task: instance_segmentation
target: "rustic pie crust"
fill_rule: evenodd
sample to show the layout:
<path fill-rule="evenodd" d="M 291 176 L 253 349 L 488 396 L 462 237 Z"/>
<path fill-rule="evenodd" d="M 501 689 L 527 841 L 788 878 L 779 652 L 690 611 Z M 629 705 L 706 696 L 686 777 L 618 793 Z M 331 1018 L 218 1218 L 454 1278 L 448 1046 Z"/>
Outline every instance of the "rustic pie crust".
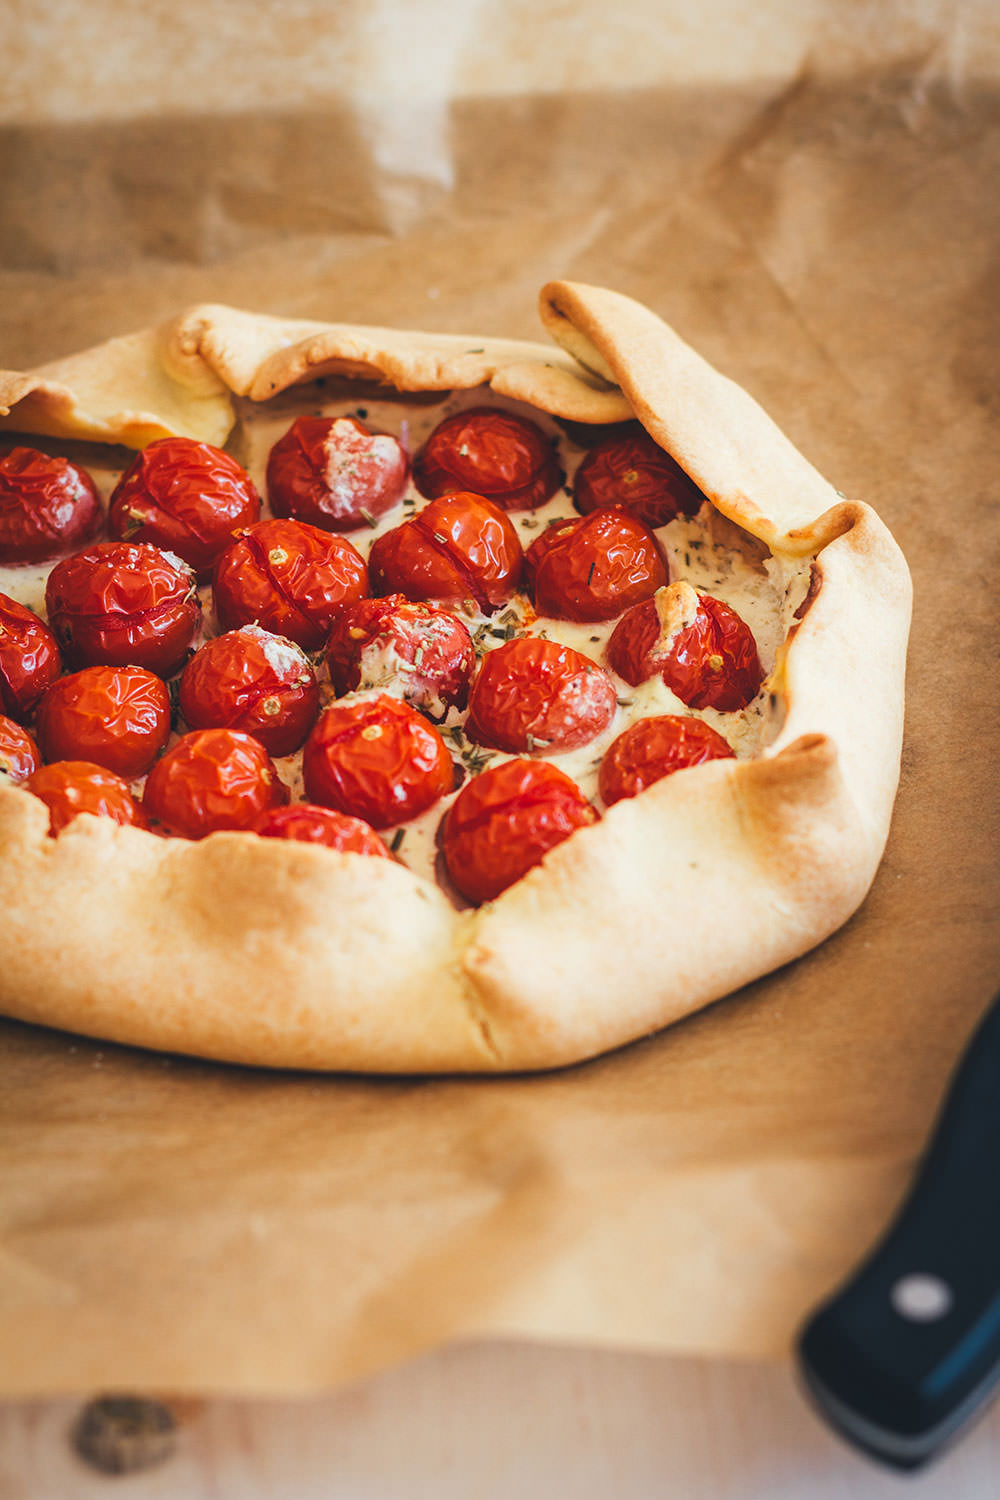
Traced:
<path fill-rule="evenodd" d="M 664 1026 L 805 952 L 839 927 L 864 899 L 885 846 L 898 775 L 911 581 L 891 534 L 866 504 L 841 498 L 743 390 L 715 371 L 648 309 L 609 290 L 556 281 L 541 292 L 541 319 L 558 346 L 294 321 L 203 305 L 166 324 L 24 374 L 0 372 L 1 425 L 14 430 L 136 446 L 177 433 L 222 445 L 234 424 L 233 394 L 256 402 L 323 375 L 358 377 L 411 393 L 485 386 L 572 423 L 611 423 L 635 416 L 696 482 L 719 513 L 779 559 L 812 558 L 812 583 L 767 684 L 784 714 L 779 732 L 753 759 L 715 760 L 665 778 L 552 849 L 539 867 L 480 910 L 459 911 L 439 888 L 394 862 L 241 833 L 217 833 L 199 842 L 161 837 L 104 818 L 80 817 L 52 840 L 45 805 L 17 788 L 0 788 L 0 1010 L 11 1017 L 119 1042 L 268 1067 L 393 1072 L 486 1072 L 547 1068 L 583 1060 Z"/>

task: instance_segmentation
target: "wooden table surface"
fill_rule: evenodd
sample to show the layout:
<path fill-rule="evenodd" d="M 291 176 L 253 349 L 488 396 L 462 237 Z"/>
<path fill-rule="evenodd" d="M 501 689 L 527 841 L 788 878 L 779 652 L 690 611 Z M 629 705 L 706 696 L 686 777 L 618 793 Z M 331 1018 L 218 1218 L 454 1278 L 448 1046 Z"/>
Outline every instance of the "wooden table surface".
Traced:
<path fill-rule="evenodd" d="M 661 1500 L 900 1500 L 983 1500 L 1000 1495 L 1000 1407 L 988 1413 L 957 1447 L 916 1477 L 904 1478 L 875 1467 L 834 1440 L 802 1400 L 789 1367 L 666 1358 L 629 1353 L 505 1344 L 470 1344 L 442 1350 L 339 1393 L 302 1400 L 214 1400 L 179 1405 L 180 1433 L 174 1454 L 158 1468 L 123 1477 L 99 1475 L 80 1462 L 67 1439 L 81 1404 L 72 1400 L 17 1401 L 0 1407 L 0 1500 L 318 1500 L 562 1500 Z"/>

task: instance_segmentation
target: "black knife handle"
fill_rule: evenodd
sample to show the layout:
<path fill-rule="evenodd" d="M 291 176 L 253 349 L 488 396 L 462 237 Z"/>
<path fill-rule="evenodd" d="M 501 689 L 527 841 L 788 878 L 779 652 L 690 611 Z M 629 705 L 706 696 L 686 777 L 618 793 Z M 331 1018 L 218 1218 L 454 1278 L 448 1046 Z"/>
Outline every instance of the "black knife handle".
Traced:
<path fill-rule="evenodd" d="M 1000 1374 L 1000 999 L 998 995 L 962 1057 L 916 1180 L 895 1221 L 870 1257 L 811 1319 L 800 1336 L 798 1353 L 802 1374 L 821 1410 L 839 1432 L 871 1455 L 896 1468 L 909 1469 L 923 1464 L 948 1442 L 983 1403 Z"/>

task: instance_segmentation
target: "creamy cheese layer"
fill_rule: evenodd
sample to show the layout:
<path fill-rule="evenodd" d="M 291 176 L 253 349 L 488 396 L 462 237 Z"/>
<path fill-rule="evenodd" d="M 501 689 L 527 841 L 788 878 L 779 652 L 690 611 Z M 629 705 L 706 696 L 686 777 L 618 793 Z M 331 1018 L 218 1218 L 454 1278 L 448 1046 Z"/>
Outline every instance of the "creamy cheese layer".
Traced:
<path fill-rule="evenodd" d="M 269 451 L 298 415 L 356 416 L 375 432 L 393 433 L 413 455 L 443 418 L 471 406 L 491 405 L 526 416 L 547 432 L 557 445 L 567 477 L 564 487 L 546 505 L 534 511 L 508 513 L 526 550 L 551 521 L 577 515 L 572 503 L 572 474 L 585 454 L 552 419 L 530 407 L 479 389 L 454 393 L 444 400 L 360 399 L 318 383 L 291 389 L 264 405 L 240 401 L 240 421 L 228 447 L 249 472 L 266 505 L 266 468 Z M 563 770 L 599 808 L 597 773 L 605 751 L 624 730 L 642 718 L 662 714 L 690 715 L 704 720 L 727 740 L 738 758 L 754 756 L 775 737 L 781 726 L 782 706 L 770 693 L 767 675 L 757 698 L 737 713 L 687 709 L 658 676 L 634 688 L 610 671 L 605 659 L 606 645 L 618 619 L 600 624 L 579 624 L 536 615 L 526 594 L 521 593 L 494 616 L 464 615 L 480 656 L 516 635 L 542 636 L 580 651 L 608 671 L 618 690 L 618 706 L 609 727 L 584 747 L 566 753 L 538 755 Z M 752 630 L 765 674 L 772 672 L 780 647 L 808 587 L 811 561 L 774 556 L 706 504 L 695 518 L 679 517 L 656 532 L 672 581 L 682 581 L 729 604 Z M 380 831 L 402 861 L 418 874 L 434 880 L 437 862 L 436 837 L 440 822 L 457 791 L 405 825 Z M 44 593 L 52 563 L 42 566 L 0 567 L 0 590 L 45 618 Z M 465 714 L 451 709 L 440 727 L 454 756 L 470 775 L 514 757 L 469 743 L 463 732 Z M 410 481 L 401 502 L 377 522 L 343 535 L 367 558 L 375 539 L 411 516 L 426 503 Z M 361 693 L 386 692 L 405 697 L 406 674 L 396 671 L 391 649 L 366 653 Z M 275 762 L 294 798 L 302 796 L 301 752 Z M 200 589 L 204 614 L 196 645 L 218 633 L 209 587 Z M 121 470 L 89 467 L 105 506 Z M 324 705 L 334 698 L 324 666 L 319 667 Z"/>

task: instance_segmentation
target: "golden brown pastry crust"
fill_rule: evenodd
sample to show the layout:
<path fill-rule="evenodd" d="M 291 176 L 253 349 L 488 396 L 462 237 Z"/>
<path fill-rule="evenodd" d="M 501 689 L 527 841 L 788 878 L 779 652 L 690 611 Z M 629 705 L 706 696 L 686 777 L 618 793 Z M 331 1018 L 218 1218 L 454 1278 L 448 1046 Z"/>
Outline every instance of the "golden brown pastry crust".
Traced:
<path fill-rule="evenodd" d="M 230 392 L 257 400 L 322 374 L 360 375 L 413 391 L 487 385 L 558 416 L 585 422 L 614 422 L 635 413 L 730 519 L 786 557 L 816 554 L 814 593 L 785 646 L 772 685 L 786 707 L 781 733 L 755 760 L 715 761 L 668 777 L 552 850 L 539 867 L 481 911 L 457 913 L 438 889 L 398 865 L 289 842 L 222 833 L 193 844 L 83 816 L 52 841 L 43 804 L 17 790 L 0 788 L 0 1009 L 10 1016 L 112 1040 L 263 1066 L 390 1072 L 531 1070 L 579 1061 L 663 1026 L 805 952 L 842 924 L 864 898 L 884 848 L 898 776 L 910 586 L 907 565 L 888 531 L 867 505 L 841 500 L 745 392 L 712 369 L 647 309 L 613 292 L 559 281 L 542 290 L 542 319 L 567 353 L 528 343 L 292 322 L 215 307 L 198 307 L 170 324 L 26 374 L 0 374 L 0 397 L 13 429 L 137 444 L 174 431 L 222 443 L 234 421 Z"/>

